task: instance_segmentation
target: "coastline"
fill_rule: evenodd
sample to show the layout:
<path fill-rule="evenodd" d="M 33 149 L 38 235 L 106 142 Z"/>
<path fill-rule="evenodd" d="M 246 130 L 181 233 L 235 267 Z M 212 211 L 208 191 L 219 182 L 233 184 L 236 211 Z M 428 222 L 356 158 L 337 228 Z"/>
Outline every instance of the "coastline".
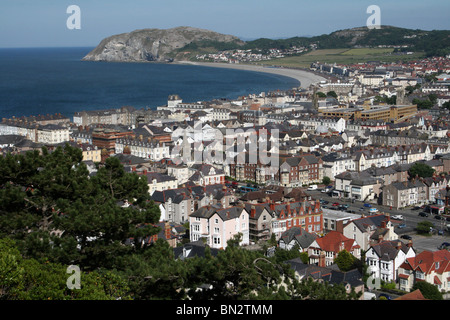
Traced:
<path fill-rule="evenodd" d="M 256 65 L 242 64 L 217 63 L 211 62 L 202 62 L 180 61 L 176 61 L 172 64 L 188 65 L 203 66 L 208 67 L 225 68 L 249 71 L 269 73 L 289 77 L 299 81 L 300 85 L 299 86 L 306 89 L 312 84 L 322 81 L 327 80 L 326 78 L 322 77 L 310 72 L 303 70 L 286 68 L 278 67 L 269 67 Z"/>

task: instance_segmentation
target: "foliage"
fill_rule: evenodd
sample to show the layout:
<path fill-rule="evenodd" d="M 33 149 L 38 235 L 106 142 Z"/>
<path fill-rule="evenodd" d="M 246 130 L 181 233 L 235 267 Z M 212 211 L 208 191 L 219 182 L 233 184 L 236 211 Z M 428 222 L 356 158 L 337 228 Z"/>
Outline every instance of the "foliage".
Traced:
<path fill-rule="evenodd" d="M 331 180 L 328 176 L 324 176 L 322 180 L 322 183 L 326 186 L 330 185 L 331 181 Z"/>
<path fill-rule="evenodd" d="M 9 239 L 0 239 L 0 299 L 11 300 L 106 300 L 127 299 L 131 298 L 127 293 L 129 290 L 125 280 L 116 274 L 110 271 L 97 271 L 89 273 L 81 272 L 80 279 L 81 289 L 69 289 L 67 285 L 67 280 L 69 276 L 67 272 L 67 267 L 57 263 L 52 263 L 48 261 L 40 262 L 34 259 L 27 259 L 22 257 L 14 242 Z"/>
<path fill-rule="evenodd" d="M 76 264 L 87 270 L 93 270 L 99 267 L 113 268 L 119 256 L 141 249 L 137 242 L 144 237 L 154 234 L 158 231 L 152 224 L 159 221 L 159 209 L 150 201 L 146 179 L 137 175 L 126 173 L 117 158 L 108 158 L 105 164 L 99 168 L 96 176 L 90 177 L 86 166 L 81 162 L 82 158 L 81 150 L 68 146 L 59 147 L 51 152 L 44 147 L 41 154 L 37 151 L 14 155 L 9 154 L 0 158 L 0 236 L 15 239 L 22 252 L 28 257 L 39 259 L 47 259 L 65 264 Z M 133 206 L 125 207 L 118 205 L 127 199 Z M 131 238 L 135 246 L 123 244 Z"/>
<path fill-rule="evenodd" d="M 416 227 L 416 231 L 420 234 L 425 234 L 425 235 L 430 233 L 430 231 L 433 226 L 433 224 L 429 221 L 424 220 L 424 221 L 419 222 Z"/>
<path fill-rule="evenodd" d="M 432 177 L 435 171 L 433 168 L 426 164 L 421 162 L 417 162 L 412 165 L 408 171 L 410 177 L 414 178 L 417 176 L 422 177 L 420 178 Z"/>
<path fill-rule="evenodd" d="M 357 259 L 350 253 L 346 250 L 344 250 L 339 252 L 335 260 L 335 262 L 341 271 L 345 272 L 356 268 L 356 261 Z"/>
<path fill-rule="evenodd" d="M 413 286 L 412 290 L 416 290 L 419 289 L 424 297 L 427 299 L 434 300 L 443 300 L 443 296 L 442 294 L 436 286 L 427 282 L 416 282 Z"/>

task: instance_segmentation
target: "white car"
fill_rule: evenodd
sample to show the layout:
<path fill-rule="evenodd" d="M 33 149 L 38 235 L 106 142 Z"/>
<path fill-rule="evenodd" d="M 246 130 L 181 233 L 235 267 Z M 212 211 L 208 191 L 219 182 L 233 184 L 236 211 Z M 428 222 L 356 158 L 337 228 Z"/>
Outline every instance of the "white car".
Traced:
<path fill-rule="evenodd" d="M 395 215 L 391 217 L 393 218 L 391 219 L 399 220 L 403 220 L 403 216 L 401 215 Z"/>

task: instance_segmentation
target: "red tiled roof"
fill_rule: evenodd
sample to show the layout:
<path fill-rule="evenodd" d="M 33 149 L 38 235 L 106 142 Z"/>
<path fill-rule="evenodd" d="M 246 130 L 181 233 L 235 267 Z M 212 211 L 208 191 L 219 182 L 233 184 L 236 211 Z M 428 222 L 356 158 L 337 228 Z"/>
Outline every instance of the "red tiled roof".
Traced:
<path fill-rule="evenodd" d="M 337 253 L 345 249 L 346 251 L 351 252 L 355 248 L 359 248 L 358 244 L 354 246 L 354 240 L 346 237 L 338 231 L 332 231 L 323 237 L 316 240 L 321 249 L 328 252 L 333 252 Z"/>

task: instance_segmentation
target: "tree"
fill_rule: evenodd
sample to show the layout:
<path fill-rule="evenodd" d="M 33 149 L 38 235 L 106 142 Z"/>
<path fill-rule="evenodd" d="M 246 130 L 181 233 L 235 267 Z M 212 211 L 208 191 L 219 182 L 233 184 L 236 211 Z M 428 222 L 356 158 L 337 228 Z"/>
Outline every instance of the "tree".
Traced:
<path fill-rule="evenodd" d="M 0 236 L 15 239 L 21 252 L 27 257 L 38 259 L 45 259 L 64 264 L 77 264 L 87 270 L 94 270 L 101 267 L 112 269 L 124 255 L 130 254 L 143 248 L 141 244 L 143 239 L 159 231 L 152 225 L 159 221 L 160 210 L 151 201 L 146 180 L 134 173 L 126 173 L 116 157 L 108 158 L 104 166 L 100 167 L 96 175 L 91 177 L 82 160 L 81 150 L 67 145 L 51 151 L 43 147 L 41 155 L 38 151 L 28 152 L 24 155 L 8 155 L 0 158 Z M 127 207 L 119 205 L 127 200 L 131 205 Z"/>
<path fill-rule="evenodd" d="M 427 282 L 416 282 L 413 286 L 412 290 L 417 290 L 418 288 L 426 299 L 435 300 L 443 300 L 443 296 L 442 294 L 437 287 L 437 286 L 431 284 Z"/>
<path fill-rule="evenodd" d="M 29 259 L 23 258 L 18 249 L 15 242 L 9 239 L 0 239 L 0 299 L 15 300 L 106 300 L 129 299 L 129 289 L 125 279 L 111 271 L 97 271 L 88 273 L 81 271 L 80 278 L 80 289 L 69 289 L 67 285 L 67 280 L 70 276 L 67 272 L 67 266 L 47 261 L 41 262 L 34 259 Z"/>
<path fill-rule="evenodd" d="M 326 93 L 327 97 L 331 97 L 336 98 L 338 97 L 336 92 L 334 91 L 330 91 Z"/>
<path fill-rule="evenodd" d="M 428 177 L 432 177 L 435 171 L 433 168 L 426 164 L 421 162 L 415 162 L 410 168 L 408 172 L 410 177 L 414 177 L 418 176 L 424 178 Z"/>
<path fill-rule="evenodd" d="M 426 235 L 430 233 L 431 228 L 433 228 L 433 224 L 429 221 L 425 221 L 427 220 L 423 221 L 422 221 L 417 224 L 416 231 L 420 234 L 424 234 Z"/>
<path fill-rule="evenodd" d="M 344 250 L 339 252 L 335 260 L 335 262 L 341 271 L 345 272 L 356 268 L 356 261 L 357 259 L 350 253 L 346 250 Z"/>
<path fill-rule="evenodd" d="M 322 180 L 322 183 L 326 186 L 328 186 L 331 182 L 331 180 L 328 176 L 324 176 Z"/>

